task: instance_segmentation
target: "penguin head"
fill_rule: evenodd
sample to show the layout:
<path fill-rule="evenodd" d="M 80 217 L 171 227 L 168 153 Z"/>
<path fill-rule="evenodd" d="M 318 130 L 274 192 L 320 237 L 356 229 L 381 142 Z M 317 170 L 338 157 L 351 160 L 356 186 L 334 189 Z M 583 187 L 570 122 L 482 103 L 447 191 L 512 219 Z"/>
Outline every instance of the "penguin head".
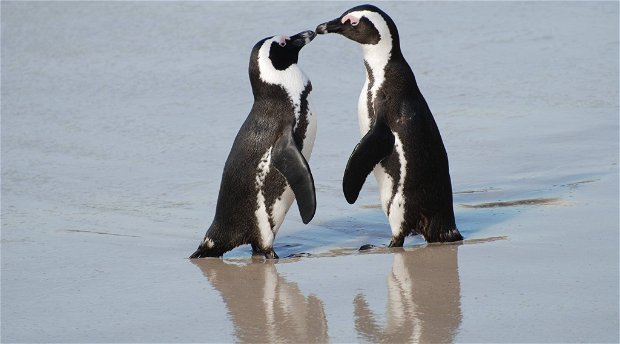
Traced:
<path fill-rule="evenodd" d="M 275 36 L 262 39 L 254 45 L 251 55 L 249 69 L 250 77 L 253 87 L 260 81 L 271 84 L 281 84 L 289 80 L 297 74 L 302 74 L 301 70 L 297 67 L 298 58 L 300 50 L 307 44 L 314 39 L 316 33 L 312 31 L 304 31 L 292 36 Z"/>
<path fill-rule="evenodd" d="M 292 36 L 276 36 L 265 38 L 255 44 L 252 50 L 251 59 L 253 61 L 267 62 L 275 69 L 281 71 L 285 70 L 292 65 L 297 63 L 300 50 L 313 39 L 317 35 L 312 31 L 304 31 Z"/>
<path fill-rule="evenodd" d="M 350 9 L 344 12 L 340 17 L 317 26 L 316 31 L 319 34 L 336 33 L 355 41 L 363 45 L 371 45 L 388 44 L 392 46 L 398 46 L 398 33 L 395 25 L 392 19 L 384 12 L 375 6 L 371 5 L 362 5 Z"/>

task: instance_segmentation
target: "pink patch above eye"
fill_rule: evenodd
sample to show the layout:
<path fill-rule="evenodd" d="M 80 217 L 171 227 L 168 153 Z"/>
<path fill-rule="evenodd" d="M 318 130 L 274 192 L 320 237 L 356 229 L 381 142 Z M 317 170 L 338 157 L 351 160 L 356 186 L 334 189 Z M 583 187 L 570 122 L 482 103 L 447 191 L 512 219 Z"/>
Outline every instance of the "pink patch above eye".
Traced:
<path fill-rule="evenodd" d="M 350 14 L 348 14 L 341 19 L 341 23 L 344 24 L 348 21 L 352 22 L 351 23 L 351 25 L 355 26 L 358 25 L 359 21 L 359 18 L 357 18 Z"/>
<path fill-rule="evenodd" d="M 286 41 L 291 39 L 289 38 L 291 37 L 285 36 L 280 36 L 279 41 L 279 45 L 283 47 L 286 45 Z"/>

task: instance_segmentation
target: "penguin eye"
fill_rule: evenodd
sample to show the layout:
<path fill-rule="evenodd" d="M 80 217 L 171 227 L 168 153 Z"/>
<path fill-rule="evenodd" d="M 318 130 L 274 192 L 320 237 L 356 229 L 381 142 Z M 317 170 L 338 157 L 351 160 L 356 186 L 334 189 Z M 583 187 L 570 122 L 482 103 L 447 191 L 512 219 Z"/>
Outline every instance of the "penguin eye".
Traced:
<path fill-rule="evenodd" d="M 285 41 L 281 41 L 280 43 L 279 41 L 279 44 L 281 47 L 285 47 L 286 46 L 286 42 Z"/>
<path fill-rule="evenodd" d="M 357 21 L 351 20 L 350 23 L 352 26 L 357 26 L 359 23 L 359 21 L 355 20 Z"/>

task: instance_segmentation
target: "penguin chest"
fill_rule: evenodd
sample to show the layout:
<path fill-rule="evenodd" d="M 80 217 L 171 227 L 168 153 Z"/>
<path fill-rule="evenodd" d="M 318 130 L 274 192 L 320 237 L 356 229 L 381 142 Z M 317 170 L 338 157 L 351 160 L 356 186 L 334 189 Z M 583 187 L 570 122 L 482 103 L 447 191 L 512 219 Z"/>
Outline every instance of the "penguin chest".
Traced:
<path fill-rule="evenodd" d="M 362 137 L 370 130 L 371 120 L 371 114 L 369 111 L 369 104 L 372 104 L 372 99 L 369 99 L 369 82 L 368 77 L 360 94 L 358 102 L 358 122 L 360 130 Z"/>
<path fill-rule="evenodd" d="M 361 133 L 364 135 L 370 130 L 370 126 L 372 125 L 374 116 L 374 101 L 379 90 L 384 86 L 385 78 L 385 70 L 388 60 L 385 56 L 376 57 L 371 56 L 369 57 L 365 57 L 364 62 L 366 69 L 366 75 L 365 82 L 362 88 L 358 102 L 358 119 Z"/>
<path fill-rule="evenodd" d="M 294 107 L 295 124 L 293 130 L 296 138 L 301 141 L 296 143 L 301 146 L 301 153 L 308 161 L 312 152 L 316 136 L 317 124 L 316 118 L 314 114 L 310 96 L 311 88 L 311 84 L 308 82 L 304 91 L 293 103 Z"/>
<path fill-rule="evenodd" d="M 406 176 L 407 164 L 401 139 L 398 133 L 392 131 L 395 138 L 394 152 L 381 163 L 376 165 L 373 171 L 378 184 L 380 196 L 381 206 L 388 218 L 393 232 L 400 232 L 404 219 L 405 206 L 406 198 L 404 194 L 404 184 Z M 376 93 L 383 83 L 383 75 L 377 80 L 376 68 L 370 68 L 370 73 L 367 77 L 359 98 L 358 105 L 358 118 L 361 135 L 363 136 L 369 131 L 374 120 L 374 100 Z M 392 233 L 395 235 L 399 233 Z"/>
<path fill-rule="evenodd" d="M 392 154 L 385 158 L 381 163 L 376 165 L 373 171 L 378 184 L 382 209 L 387 216 L 394 236 L 398 236 L 402 230 L 404 223 L 407 198 L 405 194 L 404 185 L 407 174 L 407 161 L 405 157 L 403 145 L 400 136 L 394 131 L 395 142 Z"/>
<path fill-rule="evenodd" d="M 311 104 L 308 101 L 308 111 L 303 121 L 308 123 L 305 131 L 303 135 L 303 144 L 301 152 L 304 157 L 309 160 L 312 153 L 313 148 L 316 136 L 317 127 L 317 123 L 316 118 L 313 113 Z M 296 127 L 299 127 L 298 123 Z"/>

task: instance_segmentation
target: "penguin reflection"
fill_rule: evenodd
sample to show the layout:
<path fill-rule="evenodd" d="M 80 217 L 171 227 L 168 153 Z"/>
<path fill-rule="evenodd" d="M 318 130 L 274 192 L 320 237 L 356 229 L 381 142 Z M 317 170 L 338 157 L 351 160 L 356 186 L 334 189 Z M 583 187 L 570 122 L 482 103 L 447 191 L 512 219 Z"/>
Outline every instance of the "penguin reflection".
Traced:
<path fill-rule="evenodd" d="M 439 246 L 429 246 L 411 251 L 403 251 L 395 254 L 392 270 L 388 277 L 388 300 L 386 314 L 386 324 L 382 327 L 377 324 L 375 315 L 369 308 L 364 295 L 358 294 L 354 300 L 355 326 L 357 333 L 366 340 L 376 343 L 382 342 L 389 343 L 401 342 L 422 343 L 444 343 L 453 341 L 461 322 L 460 295 L 460 286 L 457 259 L 458 245 L 443 245 Z"/>
<path fill-rule="evenodd" d="M 214 288 L 218 290 L 221 294 L 234 324 L 235 332 L 238 342 L 258 343 L 289 342 L 309 343 L 314 342 L 327 342 L 327 323 L 322 302 L 312 294 L 305 298 L 296 284 L 287 281 L 279 275 L 273 262 L 239 264 L 227 263 L 218 259 L 208 259 L 206 260 L 192 260 L 202 271 Z"/>

